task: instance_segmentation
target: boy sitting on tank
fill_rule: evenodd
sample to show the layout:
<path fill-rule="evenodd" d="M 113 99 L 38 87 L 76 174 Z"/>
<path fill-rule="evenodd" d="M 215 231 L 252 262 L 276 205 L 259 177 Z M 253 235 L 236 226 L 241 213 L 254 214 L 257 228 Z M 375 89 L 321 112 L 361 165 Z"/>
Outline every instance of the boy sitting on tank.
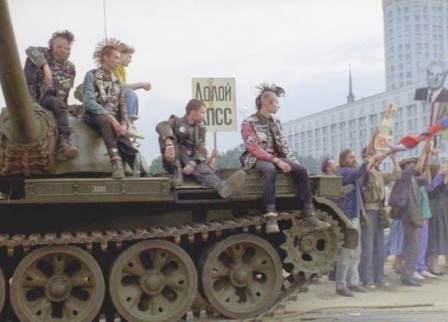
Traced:
<path fill-rule="evenodd" d="M 76 73 L 74 64 L 68 60 L 71 52 L 71 46 L 75 36 L 69 31 L 65 30 L 60 32 L 55 32 L 49 41 L 49 47 L 30 47 L 26 49 L 27 59 L 25 65 L 25 74 L 31 97 L 45 108 L 53 112 L 55 117 L 59 135 L 57 142 L 56 158 L 59 162 L 74 158 L 78 155 L 78 149 L 70 142 L 70 134 L 67 103 L 68 97 L 70 90 L 73 86 Z"/>
<path fill-rule="evenodd" d="M 279 108 L 279 97 L 285 94 L 284 89 L 276 85 L 269 85 L 264 83 L 257 87 L 260 91 L 255 101 L 257 112 L 243 121 L 241 132 L 246 149 L 241 158 L 242 166 L 248 170 L 254 168 L 260 170 L 262 177 L 263 193 L 262 198 L 265 215 L 268 220 L 266 228 L 267 232 L 279 232 L 279 227 L 275 219 L 278 215 L 275 204 L 276 194 L 276 180 L 277 170 L 281 170 L 283 174 L 292 176 L 297 190 L 297 207 L 304 214 L 303 228 L 310 231 L 321 230 L 330 228 L 329 224 L 321 221 L 314 216 L 314 208 L 311 200 L 310 183 L 307 169 L 298 163 L 289 146 L 283 132 L 281 122 L 275 115 Z"/>
<path fill-rule="evenodd" d="M 118 48 L 113 46 L 113 42 L 106 40 L 98 44 L 94 54 L 94 58 L 100 67 L 87 72 L 84 81 L 84 89 L 83 102 L 85 111 L 83 117 L 84 121 L 99 133 L 104 140 L 110 159 L 112 167 L 112 177 L 116 179 L 121 179 L 125 176 L 123 167 L 122 158 L 132 168 L 136 159 L 138 151 L 133 145 L 127 132 L 127 109 L 123 92 L 119 79 L 113 72 L 120 62 L 120 54 Z"/>
<path fill-rule="evenodd" d="M 134 122 L 139 119 L 139 105 L 138 98 L 134 90 L 143 89 L 147 91 L 151 90 L 152 85 L 148 82 L 130 83 L 127 82 L 127 71 L 126 69 L 132 61 L 132 57 L 135 51 L 133 47 L 123 43 L 119 45 L 121 60 L 121 62 L 118 67 L 114 71 L 118 77 L 122 85 L 128 109 L 128 116 L 129 124 L 128 132 L 130 136 L 135 138 L 144 139 L 144 138 L 138 131 L 136 127 Z"/>
<path fill-rule="evenodd" d="M 186 106 L 186 114 L 182 117 L 178 117 L 173 115 L 166 121 L 161 122 L 156 126 L 156 130 L 159 135 L 159 140 L 161 151 L 163 158 L 163 165 L 166 170 L 173 175 L 172 182 L 173 186 L 179 186 L 183 184 L 183 175 L 194 178 L 206 186 L 215 189 L 222 198 L 227 198 L 234 192 L 239 189 L 244 182 L 245 178 L 245 172 L 241 170 L 236 171 L 230 178 L 225 181 L 220 179 L 210 167 L 207 161 L 207 152 L 205 147 L 206 129 L 204 124 L 205 116 L 205 103 L 196 99 L 191 99 Z"/>

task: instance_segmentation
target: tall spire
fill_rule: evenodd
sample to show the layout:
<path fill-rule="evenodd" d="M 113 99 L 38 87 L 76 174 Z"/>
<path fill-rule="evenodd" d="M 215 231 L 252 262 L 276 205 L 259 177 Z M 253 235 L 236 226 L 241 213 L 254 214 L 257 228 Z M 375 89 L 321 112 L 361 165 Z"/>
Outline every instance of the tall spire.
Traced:
<path fill-rule="evenodd" d="M 349 93 L 347 97 L 347 103 L 351 103 L 355 101 L 355 97 L 353 93 L 352 82 L 351 69 L 351 65 L 349 65 Z"/>

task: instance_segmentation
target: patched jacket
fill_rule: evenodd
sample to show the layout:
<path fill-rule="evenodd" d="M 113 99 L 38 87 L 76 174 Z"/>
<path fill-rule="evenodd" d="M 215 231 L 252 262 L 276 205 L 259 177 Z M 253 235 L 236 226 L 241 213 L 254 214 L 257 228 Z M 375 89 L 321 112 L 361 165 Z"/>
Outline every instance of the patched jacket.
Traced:
<path fill-rule="evenodd" d="M 207 162 L 207 152 L 205 146 L 206 129 L 204 123 L 196 123 L 193 125 L 188 124 L 185 116 L 180 118 L 174 115 L 173 115 L 166 121 L 161 122 L 156 126 L 156 130 L 159 135 L 159 142 L 162 155 L 165 151 L 165 138 L 172 138 L 176 148 L 176 153 L 180 158 L 180 160 L 184 165 L 191 161 L 200 162 Z"/>
<path fill-rule="evenodd" d="M 54 90 L 57 96 L 61 98 L 66 103 L 71 89 L 74 85 L 74 81 L 76 74 L 75 66 L 71 61 L 67 60 L 61 63 L 54 60 L 49 49 L 42 47 L 30 47 L 25 50 L 28 58 L 25 65 L 25 74 L 31 95 L 36 101 L 40 101 L 48 89 L 43 84 L 43 74 L 41 69 L 43 65 L 48 64 L 51 70 L 53 79 L 50 90 Z"/>
<path fill-rule="evenodd" d="M 242 136 L 246 149 L 243 153 L 240 159 L 243 167 L 249 169 L 253 167 L 257 160 L 269 161 L 275 157 L 288 159 L 292 161 L 297 162 L 289 146 L 283 131 L 281 123 L 279 119 L 273 116 L 269 119 L 258 113 L 252 115 L 243 121 L 241 131 Z"/>
<path fill-rule="evenodd" d="M 84 118 L 88 118 L 90 114 L 112 114 L 120 121 L 127 121 L 127 108 L 125 98 L 118 77 L 113 73 L 107 71 L 102 68 L 98 68 L 87 72 L 84 81 L 84 91 L 83 102 L 85 110 Z"/>

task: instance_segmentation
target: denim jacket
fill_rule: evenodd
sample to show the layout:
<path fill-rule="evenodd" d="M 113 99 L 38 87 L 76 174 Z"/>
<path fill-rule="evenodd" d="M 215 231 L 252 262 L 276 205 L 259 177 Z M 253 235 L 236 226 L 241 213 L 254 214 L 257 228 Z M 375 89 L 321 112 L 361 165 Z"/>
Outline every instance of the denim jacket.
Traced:
<path fill-rule="evenodd" d="M 367 164 L 365 161 L 358 169 L 354 168 L 344 167 L 339 169 L 338 174 L 340 176 L 342 176 L 342 186 L 352 184 L 354 185 L 354 189 L 338 200 L 337 204 L 347 217 L 351 219 L 352 218 L 359 217 L 361 210 L 361 205 L 364 201 L 364 197 L 363 192 L 361 179 L 367 174 Z"/>

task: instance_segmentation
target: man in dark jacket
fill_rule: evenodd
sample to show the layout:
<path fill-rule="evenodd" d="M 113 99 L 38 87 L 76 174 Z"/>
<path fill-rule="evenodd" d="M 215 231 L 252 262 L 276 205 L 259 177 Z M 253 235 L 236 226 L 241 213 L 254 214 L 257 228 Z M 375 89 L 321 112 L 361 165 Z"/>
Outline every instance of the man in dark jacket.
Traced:
<path fill-rule="evenodd" d="M 65 30 L 60 32 L 55 32 L 49 42 L 49 48 L 41 47 L 30 47 L 26 50 L 27 58 L 25 65 L 25 75 L 32 98 L 42 105 L 45 108 L 53 112 L 55 117 L 59 134 L 57 142 L 56 158 L 59 162 L 74 158 L 78 155 L 78 149 L 70 142 L 70 134 L 67 103 L 68 97 L 70 90 L 73 86 L 75 75 L 75 65 L 68 59 L 70 55 L 72 42 L 74 41 L 74 35 L 69 31 Z"/>
<path fill-rule="evenodd" d="M 354 228 L 358 230 L 359 236 L 361 236 L 361 229 L 360 216 L 362 211 L 364 211 L 364 198 L 361 180 L 367 175 L 367 170 L 372 167 L 375 162 L 384 159 L 384 154 L 376 154 L 365 159 L 359 168 L 357 166 L 356 157 L 354 152 L 350 150 L 343 150 L 340 154 L 339 158 L 340 168 L 337 175 L 342 176 L 342 183 L 346 192 L 342 198 L 338 201 L 338 205 L 350 221 Z M 355 249 L 343 248 L 337 265 L 336 274 L 336 293 L 341 296 L 354 297 L 353 292 L 368 292 L 360 284 L 358 270 L 358 266 L 360 261 L 361 249 L 361 237 Z"/>
<path fill-rule="evenodd" d="M 183 184 L 183 175 L 189 176 L 198 180 L 203 184 L 211 188 L 215 189 L 222 198 L 227 198 L 234 192 L 239 189 L 244 182 L 246 173 L 242 170 L 237 171 L 228 179 L 224 181 L 218 177 L 208 164 L 207 152 L 205 146 L 206 131 L 204 123 L 205 115 L 205 103 L 196 99 L 191 99 L 186 106 L 186 113 L 183 117 L 179 117 L 172 115 L 167 121 L 161 122 L 156 126 L 156 130 L 159 135 L 159 140 L 163 161 L 164 168 L 169 172 L 173 174 L 172 184 L 178 186 Z"/>

